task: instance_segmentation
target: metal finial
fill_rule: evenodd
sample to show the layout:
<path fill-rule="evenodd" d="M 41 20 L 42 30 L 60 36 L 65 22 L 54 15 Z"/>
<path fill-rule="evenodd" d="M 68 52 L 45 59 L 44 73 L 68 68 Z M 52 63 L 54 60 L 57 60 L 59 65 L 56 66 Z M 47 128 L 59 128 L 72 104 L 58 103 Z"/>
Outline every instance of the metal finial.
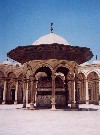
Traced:
<path fill-rule="evenodd" d="M 52 22 L 51 24 L 51 30 L 50 28 L 51 32 L 52 34 L 53 32 L 53 26 L 52 28 L 53 24 Z"/>
<path fill-rule="evenodd" d="M 97 54 L 96 56 L 96 61 L 97 59 Z"/>

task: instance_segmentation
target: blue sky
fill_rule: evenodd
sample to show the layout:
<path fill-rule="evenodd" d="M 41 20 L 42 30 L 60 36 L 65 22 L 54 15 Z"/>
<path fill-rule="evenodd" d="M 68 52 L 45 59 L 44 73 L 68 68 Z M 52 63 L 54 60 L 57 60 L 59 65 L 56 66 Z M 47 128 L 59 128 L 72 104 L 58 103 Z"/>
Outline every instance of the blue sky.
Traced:
<path fill-rule="evenodd" d="M 94 56 L 91 61 L 95 60 L 95 55 L 98 55 L 98 60 L 100 60 L 100 0 L 0 0 L 0 62 L 2 62 L 7 59 L 6 53 L 18 46 L 25 45 L 29 45 L 31 44 L 40 37 L 46 34 L 50 33 L 50 23 L 53 22 L 54 24 L 54 33 L 55 33 L 65 38 L 71 45 L 77 46 L 90 47 L 94 55 Z"/>

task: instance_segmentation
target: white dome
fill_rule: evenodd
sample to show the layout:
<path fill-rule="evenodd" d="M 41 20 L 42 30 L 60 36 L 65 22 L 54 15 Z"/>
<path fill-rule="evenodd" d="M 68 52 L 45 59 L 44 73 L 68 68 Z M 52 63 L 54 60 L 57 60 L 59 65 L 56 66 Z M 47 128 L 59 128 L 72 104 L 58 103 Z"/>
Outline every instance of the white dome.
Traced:
<path fill-rule="evenodd" d="M 63 37 L 59 36 L 54 33 L 49 33 L 51 34 L 48 34 L 39 38 L 39 39 L 32 43 L 32 45 L 36 45 L 45 44 L 51 44 L 56 43 L 60 44 L 69 45 L 69 44 Z"/>
<path fill-rule="evenodd" d="M 81 64 L 79 65 L 82 66 L 91 65 L 87 62 L 85 62 Z"/>
<path fill-rule="evenodd" d="M 100 64 L 100 61 L 96 61 L 98 60 L 94 61 L 93 60 L 92 64 Z"/>
<path fill-rule="evenodd" d="M 10 61 L 5 61 L 1 64 L 13 65 Z"/>
<path fill-rule="evenodd" d="M 22 66 L 22 64 L 18 62 L 14 63 L 15 66 L 19 65 L 17 66 Z"/>

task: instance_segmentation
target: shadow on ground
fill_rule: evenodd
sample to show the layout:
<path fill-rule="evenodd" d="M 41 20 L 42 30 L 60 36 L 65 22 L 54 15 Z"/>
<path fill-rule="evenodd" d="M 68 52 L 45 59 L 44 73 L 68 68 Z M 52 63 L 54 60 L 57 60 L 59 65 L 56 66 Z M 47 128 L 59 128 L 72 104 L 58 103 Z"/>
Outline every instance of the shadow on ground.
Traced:
<path fill-rule="evenodd" d="M 71 109 L 64 109 L 64 111 L 98 111 L 98 109 L 90 108 L 81 108 L 73 109 L 69 108 Z"/>
<path fill-rule="evenodd" d="M 35 108 L 32 110 L 45 110 L 58 111 L 98 111 L 100 109 L 90 108 L 63 108 L 52 110 L 53 109 L 41 108 Z M 30 107 L 26 107 L 28 108 L 15 108 L 18 109 L 31 110 Z"/>

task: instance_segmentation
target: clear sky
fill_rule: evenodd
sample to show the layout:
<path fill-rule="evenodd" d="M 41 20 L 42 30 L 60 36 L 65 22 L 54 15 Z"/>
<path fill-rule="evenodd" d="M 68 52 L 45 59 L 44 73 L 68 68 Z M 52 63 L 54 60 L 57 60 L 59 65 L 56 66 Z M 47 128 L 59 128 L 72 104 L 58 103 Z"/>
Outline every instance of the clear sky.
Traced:
<path fill-rule="evenodd" d="M 29 45 L 31 44 L 40 37 L 46 34 L 50 33 L 50 23 L 53 22 L 54 24 L 54 33 L 63 37 L 72 45 L 77 46 L 90 47 L 94 55 L 93 59 L 91 60 L 95 60 L 95 55 L 98 55 L 98 60 L 100 60 L 100 0 L 0 0 L 0 62 L 2 62 L 7 59 L 6 53 L 18 46 L 25 45 Z"/>

